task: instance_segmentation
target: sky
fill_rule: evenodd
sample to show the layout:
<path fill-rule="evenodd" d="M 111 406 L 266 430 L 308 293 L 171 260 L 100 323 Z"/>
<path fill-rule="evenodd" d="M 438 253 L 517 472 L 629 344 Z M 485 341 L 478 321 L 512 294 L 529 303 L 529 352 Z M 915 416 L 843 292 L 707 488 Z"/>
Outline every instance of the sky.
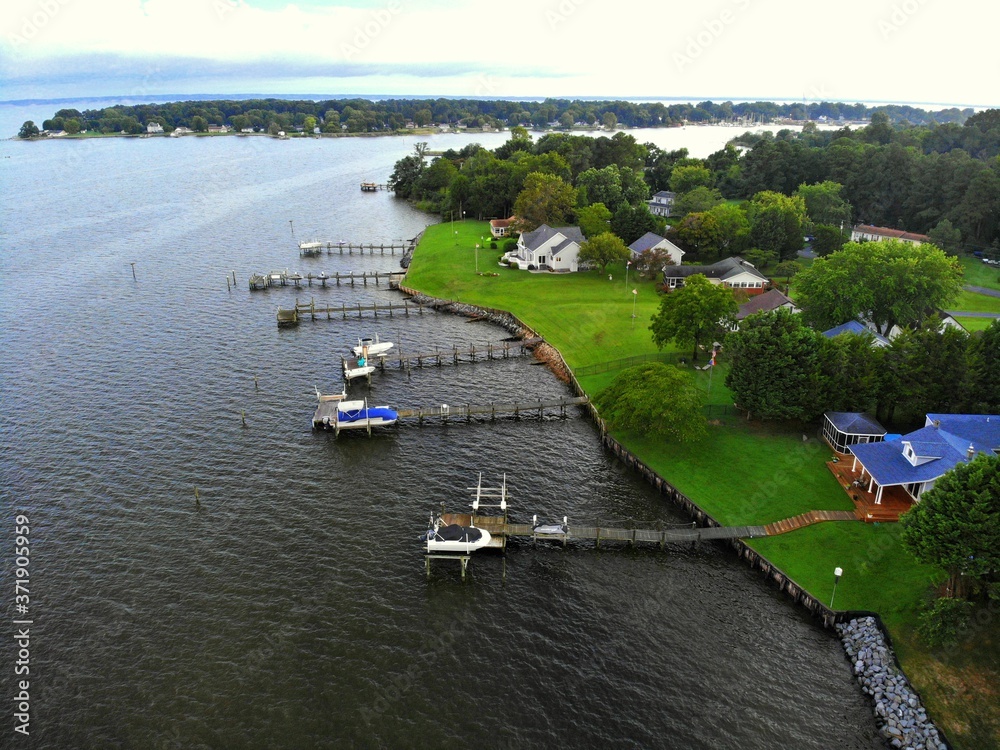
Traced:
<path fill-rule="evenodd" d="M 189 94 L 378 95 L 508 98 L 564 97 L 899 102 L 934 105 L 1000 106 L 1000 56 L 995 49 L 1000 7 L 996 0 L 844 0 L 835 3 L 800 0 L 305 0 L 293 3 L 276 0 L 4 0 L 0 5 L 0 100 L 100 97 L 163 97 Z"/>

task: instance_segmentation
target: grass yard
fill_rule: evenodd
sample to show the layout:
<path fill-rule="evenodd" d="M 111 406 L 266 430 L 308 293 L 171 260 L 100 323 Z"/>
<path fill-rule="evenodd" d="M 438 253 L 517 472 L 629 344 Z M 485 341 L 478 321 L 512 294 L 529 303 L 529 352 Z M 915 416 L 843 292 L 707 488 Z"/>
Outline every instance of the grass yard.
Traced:
<path fill-rule="evenodd" d="M 955 320 L 965 328 L 968 332 L 982 331 L 987 329 L 995 320 L 991 318 L 955 316 Z"/>
<path fill-rule="evenodd" d="M 963 256 L 959 258 L 965 273 L 964 283 L 971 285 L 994 289 L 1000 291 L 1000 267 L 985 264 L 978 258 L 970 256 Z"/>
<path fill-rule="evenodd" d="M 479 249 L 479 272 L 498 276 L 481 276 L 476 274 L 475 245 L 484 241 L 489 248 L 489 222 L 465 221 L 454 223 L 454 234 L 449 223 L 428 226 L 407 275 L 407 285 L 433 296 L 469 302 L 510 311 L 535 329 L 560 351 L 568 363 L 573 367 L 658 351 L 652 342 L 648 323 L 660 304 L 655 282 L 630 275 L 626 286 L 625 264 L 612 265 L 604 275 L 596 271 L 572 274 L 534 273 L 499 267 L 497 261 L 503 250 Z M 636 317 L 633 325 L 633 289 L 637 289 L 634 304 Z"/>
<path fill-rule="evenodd" d="M 983 312 L 1000 313 L 1000 297 L 994 297 L 987 295 L 964 291 L 960 293 L 957 299 L 948 309 L 965 312 Z"/>

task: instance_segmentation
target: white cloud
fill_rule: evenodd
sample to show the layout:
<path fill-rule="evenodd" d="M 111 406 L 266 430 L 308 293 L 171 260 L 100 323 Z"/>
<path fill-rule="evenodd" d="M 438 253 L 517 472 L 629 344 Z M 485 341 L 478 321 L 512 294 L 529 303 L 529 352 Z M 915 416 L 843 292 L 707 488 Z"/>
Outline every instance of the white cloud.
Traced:
<path fill-rule="evenodd" d="M 361 89 L 373 94 L 391 81 L 413 93 L 498 96 L 581 95 L 881 99 L 996 104 L 993 81 L 1000 70 L 992 35 L 1000 20 L 998 5 L 982 0 L 947 6 L 939 0 L 843 0 L 838 5 L 806 3 L 796 0 L 715 0 L 705 3 L 635 0 L 534 0 L 427 2 L 412 0 L 352 0 L 352 5 L 282 5 L 271 0 L 7 0 L 0 8 L 0 48 L 6 73 L 14 80 L 28 80 L 48 61 L 83 55 L 116 55 L 129 59 L 174 58 L 231 63 L 273 61 L 275 79 L 283 77 L 282 65 L 294 64 L 297 77 L 310 78 L 308 66 L 317 66 L 314 83 L 330 83 L 329 65 L 369 66 L 374 69 Z M 455 75 L 422 79 L 412 71 L 434 65 L 454 68 Z M 179 90 L 180 82 L 162 81 L 164 91 Z M 960 47 L 961 55 L 942 52 Z"/>

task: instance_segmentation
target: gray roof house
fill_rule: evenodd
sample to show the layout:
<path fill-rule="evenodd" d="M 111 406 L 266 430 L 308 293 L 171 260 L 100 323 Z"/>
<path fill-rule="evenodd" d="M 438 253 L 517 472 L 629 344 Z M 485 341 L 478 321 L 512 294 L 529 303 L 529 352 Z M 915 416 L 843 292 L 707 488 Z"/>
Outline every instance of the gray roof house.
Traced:
<path fill-rule="evenodd" d="M 521 234 L 518 240 L 517 248 L 503 255 L 510 266 L 523 270 L 547 270 L 559 272 L 576 272 L 578 268 L 578 256 L 581 244 L 586 241 L 579 227 L 554 227 L 543 224 L 533 231 Z"/>
<path fill-rule="evenodd" d="M 762 293 L 769 280 L 751 264 L 738 256 L 734 256 L 709 265 L 678 265 L 665 267 L 663 274 L 665 288 L 670 289 L 681 287 L 688 276 L 703 274 L 713 283 L 720 284 L 729 288 L 742 290 L 751 295 Z"/>
<path fill-rule="evenodd" d="M 667 253 L 671 260 L 676 265 L 680 265 L 684 251 L 669 240 L 659 235 L 652 232 L 647 233 L 629 245 L 633 260 L 647 250 L 659 250 Z"/>
<path fill-rule="evenodd" d="M 666 217 L 670 215 L 676 197 L 676 193 L 669 191 L 659 191 L 647 203 L 650 213 L 656 216 L 661 216 Z"/>

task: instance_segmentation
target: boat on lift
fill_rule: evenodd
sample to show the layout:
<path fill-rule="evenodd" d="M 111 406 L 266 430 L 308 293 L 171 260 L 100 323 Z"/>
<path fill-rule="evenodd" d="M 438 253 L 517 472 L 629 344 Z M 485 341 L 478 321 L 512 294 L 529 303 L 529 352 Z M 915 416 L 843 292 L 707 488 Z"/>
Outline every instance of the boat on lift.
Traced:
<path fill-rule="evenodd" d="M 337 405 L 336 423 L 339 429 L 348 429 L 352 428 L 367 429 L 372 427 L 387 426 L 396 423 L 398 416 L 396 411 L 387 406 L 368 406 L 367 399 L 363 400 L 341 400 Z"/>
<path fill-rule="evenodd" d="M 367 357 L 384 355 L 394 346 L 394 342 L 381 342 L 376 333 L 375 338 L 369 337 L 358 338 L 358 345 L 352 348 L 353 353 L 357 358 L 363 356 Z"/>
<path fill-rule="evenodd" d="M 343 369 L 344 367 L 344 376 L 345 380 L 349 381 L 356 378 L 367 377 L 375 371 L 375 367 L 369 364 L 369 359 L 363 355 L 356 360 L 344 360 Z"/>
<path fill-rule="evenodd" d="M 464 526 L 457 524 L 445 524 L 439 516 L 436 520 L 432 515 L 428 531 L 421 535 L 420 540 L 426 543 L 426 552 L 431 553 L 454 553 L 467 554 L 490 545 L 491 535 L 487 530 L 471 526 Z"/>

